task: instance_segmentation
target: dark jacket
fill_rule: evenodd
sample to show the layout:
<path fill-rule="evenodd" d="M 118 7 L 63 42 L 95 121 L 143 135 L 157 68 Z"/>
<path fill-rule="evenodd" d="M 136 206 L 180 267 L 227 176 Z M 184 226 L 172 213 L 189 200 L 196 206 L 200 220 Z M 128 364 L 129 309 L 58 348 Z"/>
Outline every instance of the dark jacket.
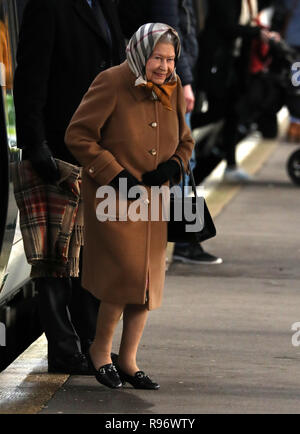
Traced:
<path fill-rule="evenodd" d="M 165 23 L 175 28 L 179 35 L 182 47 L 182 52 L 176 66 L 176 70 L 182 81 L 182 85 L 191 84 L 193 81 L 193 68 L 196 64 L 198 53 L 198 43 L 196 35 L 196 16 L 193 4 L 193 0 L 138 0 L 119 0 L 119 14 L 123 32 L 127 38 L 130 38 L 135 31 L 142 25 L 148 22 L 160 22 Z"/>
<path fill-rule="evenodd" d="M 259 36 L 260 31 L 259 27 L 246 25 L 242 26 L 239 24 L 239 20 L 241 12 L 241 1 L 247 0 L 210 0 L 208 3 L 208 11 L 204 30 L 199 43 L 200 49 L 200 54 L 198 62 L 197 71 L 198 80 L 197 81 L 198 87 L 210 94 L 220 98 L 225 94 L 227 89 L 231 87 L 232 83 L 235 79 L 233 72 L 233 66 L 235 61 L 233 53 L 236 41 L 238 37 L 242 37 L 242 48 L 240 58 L 240 73 L 243 77 L 248 68 L 251 43 L 253 39 Z"/>
<path fill-rule="evenodd" d="M 14 82 L 14 96 L 16 112 L 17 138 L 19 147 L 38 145 L 46 139 L 55 157 L 71 163 L 76 163 L 64 143 L 64 134 L 72 116 L 96 75 L 103 70 L 124 60 L 125 56 L 125 46 L 114 4 L 111 0 L 101 2 L 107 20 L 110 27 L 113 39 L 113 49 L 111 50 L 106 35 L 99 26 L 86 0 L 29 0 L 24 12 L 17 54 L 17 66 Z"/>
<path fill-rule="evenodd" d="M 172 26 L 178 33 L 181 41 L 182 49 L 181 57 L 179 59 L 176 66 L 176 70 L 182 81 L 182 85 L 191 84 L 193 81 L 193 68 L 196 63 L 198 55 L 198 43 L 196 33 L 196 17 L 194 9 L 193 0 L 177 0 L 173 1 L 167 0 L 152 0 L 152 18 L 153 22 L 163 22 Z"/>

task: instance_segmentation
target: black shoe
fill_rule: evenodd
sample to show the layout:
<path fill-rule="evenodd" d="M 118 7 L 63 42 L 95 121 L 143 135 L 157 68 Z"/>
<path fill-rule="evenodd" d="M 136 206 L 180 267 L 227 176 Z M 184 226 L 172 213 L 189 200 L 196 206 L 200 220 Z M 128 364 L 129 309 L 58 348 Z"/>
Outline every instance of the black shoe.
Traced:
<path fill-rule="evenodd" d="M 200 244 L 191 244 L 185 247 L 175 246 L 173 256 L 173 260 L 182 262 L 187 263 L 196 264 L 213 265 L 220 264 L 223 262 L 222 258 L 212 255 L 204 251 Z"/>
<path fill-rule="evenodd" d="M 59 373 L 71 375 L 92 375 L 88 362 L 84 354 L 79 352 L 67 358 L 61 359 L 57 358 L 53 360 L 48 360 L 48 373 Z"/>
<path fill-rule="evenodd" d="M 154 382 L 147 376 L 145 374 L 143 371 L 137 371 L 134 376 L 131 376 L 127 374 L 119 367 L 118 362 L 118 354 L 112 353 L 111 354 L 112 361 L 114 364 L 118 372 L 123 385 L 127 382 L 131 384 L 134 388 L 139 389 L 159 390 L 160 386 L 159 384 Z"/>
<path fill-rule="evenodd" d="M 113 363 L 110 363 L 102 366 L 97 370 L 94 366 L 89 353 L 87 353 L 87 357 L 90 367 L 93 372 L 93 374 L 98 382 L 110 388 L 119 388 L 123 386 L 116 368 Z"/>
<path fill-rule="evenodd" d="M 158 383 L 154 382 L 142 371 L 137 371 L 134 376 L 131 376 L 122 371 L 119 366 L 116 366 L 118 372 L 123 385 L 127 382 L 132 385 L 135 389 L 140 389 L 157 390 L 161 387 Z"/>

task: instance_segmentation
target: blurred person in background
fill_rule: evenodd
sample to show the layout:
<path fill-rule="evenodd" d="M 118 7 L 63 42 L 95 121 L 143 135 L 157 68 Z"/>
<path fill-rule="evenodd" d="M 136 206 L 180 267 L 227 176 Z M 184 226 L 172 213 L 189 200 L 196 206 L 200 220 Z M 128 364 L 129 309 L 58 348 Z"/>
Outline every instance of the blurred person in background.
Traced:
<path fill-rule="evenodd" d="M 197 78 L 197 87 L 204 92 L 208 103 L 208 112 L 204 114 L 207 123 L 224 119 L 224 125 L 222 130 L 221 145 L 224 150 L 227 164 L 224 175 L 225 180 L 233 182 L 244 182 L 250 179 L 249 175 L 242 169 L 237 166 L 236 157 L 236 148 L 240 135 L 238 129 L 239 118 L 236 108 L 236 103 L 247 87 L 247 81 L 250 71 L 250 62 L 252 43 L 255 39 L 269 40 L 270 34 L 268 30 L 262 29 L 256 24 L 255 20 L 258 10 L 257 0 L 229 0 L 225 2 L 221 0 L 210 0 L 207 4 L 207 15 L 204 29 L 200 37 L 200 54 L 196 70 Z M 202 114 L 196 113 L 192 120 L 192 126 L 203 123 Z"/>

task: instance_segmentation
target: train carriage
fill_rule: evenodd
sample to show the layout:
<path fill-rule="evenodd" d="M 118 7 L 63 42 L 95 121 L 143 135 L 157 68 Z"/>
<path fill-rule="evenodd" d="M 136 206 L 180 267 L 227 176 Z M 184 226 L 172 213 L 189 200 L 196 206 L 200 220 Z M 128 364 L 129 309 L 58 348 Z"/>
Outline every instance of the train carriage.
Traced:
<path fill-rule="evenodd" d="M 14 196 L 10 167 L 11 163 L 21 160 L 21 151 L 17 148 L 12 84 L 15 64 L 18 29 L 18 12 L 15 0 L 0 0 L 0 82 L 1 86 L 0 97 L 0 372 L 8 365 L 38 337 L 41 333 L 37 312 L 36 295 L 33 283 L 30 278 L 30 268 L 25 256 L 19 222 L 19 215 Z"/>

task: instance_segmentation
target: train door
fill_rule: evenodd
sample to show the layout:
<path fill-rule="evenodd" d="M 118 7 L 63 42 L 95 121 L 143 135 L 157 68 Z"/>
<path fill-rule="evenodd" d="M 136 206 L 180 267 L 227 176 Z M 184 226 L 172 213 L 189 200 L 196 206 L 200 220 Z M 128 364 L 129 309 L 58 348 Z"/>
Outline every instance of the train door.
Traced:
<path fill-rule="evenodd" d="M 18 28 L 15 0 L 0 0 L 0 83 L 1 87 L 0 96 L 1 101 L 0 106 L 0 253 L 0 292 L 4 282 L 6 266 L 8 262 L 15 235 L 17 216 L 17 208 L 13 192 L 13 188 L 9 171 L 9 166 L 11 162 L 20 160 L 20 152 L 17 148 L 16 143 L 15 119 L 13 99 L 13 72 L 15 68 L 15 58 Z"/>
<path fill-rule="evenodd" d="M 37 310 L 37 299 L 34 285 L 30 277 L 30 267 L 26 259 L 19 223 L 19 215 L 14 195 L 12 180 L 10 170 L 11 163 L 21 161 L 21 152 L 17 147 L 16 139 L 15 116 L 13 97 L 13 73 L 15 69 L 16 52 L 18 33 L 18 20 L 25 0 L 0 0 L 0 371 L 4 369 L 40 335 L 41 331 Z"/>

